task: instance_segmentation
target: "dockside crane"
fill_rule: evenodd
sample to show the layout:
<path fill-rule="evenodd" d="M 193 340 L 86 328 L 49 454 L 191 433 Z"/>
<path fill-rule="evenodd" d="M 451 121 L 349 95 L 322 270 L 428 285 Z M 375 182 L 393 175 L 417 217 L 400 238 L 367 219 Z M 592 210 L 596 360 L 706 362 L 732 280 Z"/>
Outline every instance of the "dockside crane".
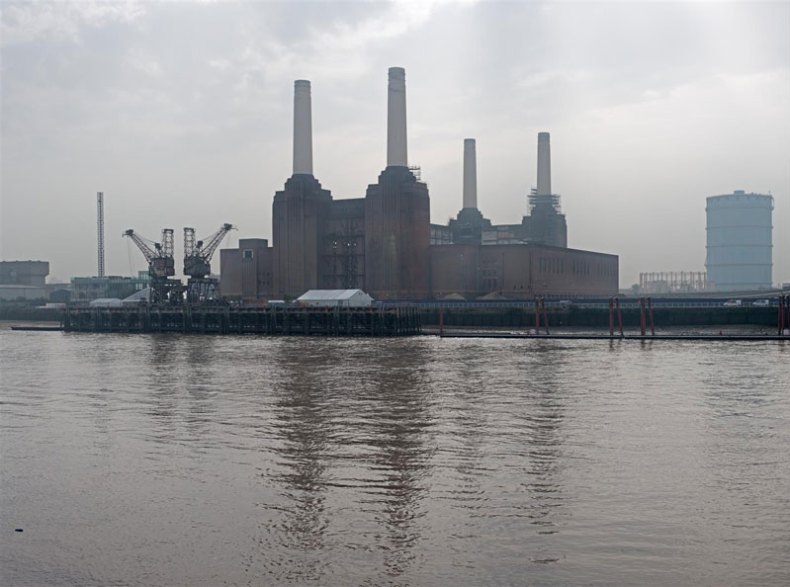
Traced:
<path fill-rule="evenodd" d="M 203 240 L 195 240 L 195 229 L 190 227 L 184 227 L 184 274 L 188 277 L 187 290 L 187 302 L 192 303 L 210 301 L 218 298 L 219 289 L 217 280 L 209 277 L 211 271 L 210 262 L 213 255 L 220 244 L 229 231 L 235 228 L 231 223 L 224 223 L 215 233 Z"/>
<path fill-rule="evenodd" d="M 126 230 L 123 234 L 131 239 L 142 253 L 148 263 L 148 271 L 150 278 L 150 296 L 149 301 L 153 304 L 173 304 L 178 303 L 182 300 L 183 286 L 180 280 L 169 279 L 175 274 L 174 253 L 174 230 L 166 227 L 162 232 L 161 243 L 154 242 L 139 235 L 132 229 Z"/>

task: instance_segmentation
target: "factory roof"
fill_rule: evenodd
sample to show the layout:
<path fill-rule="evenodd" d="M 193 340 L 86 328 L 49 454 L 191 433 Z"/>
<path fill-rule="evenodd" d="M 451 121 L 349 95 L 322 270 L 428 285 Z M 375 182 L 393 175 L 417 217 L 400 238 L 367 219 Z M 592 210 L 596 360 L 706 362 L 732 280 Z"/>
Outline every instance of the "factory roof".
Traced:
<path fill-rule="evenodd" d="M 365 294 L 359 289 L 346 289 L 344 290 L 309 290 L 299 297 L 297 301 L 322 301 L 347 300 L 359 293 Z"/>
<path fill-rule="evenodd" d="M 139 303 L 150 301 L 150 293 L 151 289 L 149 286 L 138 291 L 121 300 L 123 304 Z"/>
<path fill-rule="evenodd" d="M 89 307 L 121 307 L 122 303 L 121 299 L 117 298 L 98 298 L 89 302 Z"/>

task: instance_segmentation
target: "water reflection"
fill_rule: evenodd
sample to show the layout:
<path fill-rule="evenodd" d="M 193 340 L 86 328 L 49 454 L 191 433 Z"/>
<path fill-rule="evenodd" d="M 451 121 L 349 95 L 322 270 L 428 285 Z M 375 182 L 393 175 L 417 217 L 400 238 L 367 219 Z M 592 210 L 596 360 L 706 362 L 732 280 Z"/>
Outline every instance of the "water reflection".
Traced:
<path fill-rule="evenodd" d="M 589 342 L 426 339 L 387 340 L 63 334 L 9 335 L 0 358 L 2 377 L 0 511 L 8 512 L 11 534 L 0 537 L 0 585 L 115 584 L 119 581 L 163 585 L 521 585 L 646 585 L 723 584 L 788 585 L 790 382 L 785 364 L 790 345 L 653 343 L 649 345 Z"/>
<path fill-rule="evenodd" d="M 92 372 L 86 372 L 84 376 L 90 376 L 91 381 L 86 387 L 89 410 L 96 434 L 92 435 L 95 454 L 108 457 L 116 436 L 113 434 L 111 401 L 118 391 L 115 357 L 118 351 L 111 344 L 98 344 L 99 341 L 107 343 L 109 339 L 107 335 L 97 334 L 93 340 L 88 339 L 90 351 L 96 354 Z"/>
<path fill-rule="evenodd" d="M 216 363 L 220 355 L 218 347 L 221 343 L 216 335 L 198 335 L 181 338 L 183 345 L 180 355 L 182 355 L 176 368 L 179 389 L 186 391 L 187 406 L 184 415 L 186 429 L 192 439 L 203 445 L 210 431 L 210 424 L 216 420 L 216 407 L 214 399 L 218 389 L 236 394 L 239 390 L 229 389 L 221 370 L 217 369 Z"/>
<path fill-rule="evenodd" d="M 277 376 L 273 388 L 273 402 L 272 437 L 277 440 L 272 449 L 279 465 L 275 472 L 261 472 L 266 483 L 274 482 L 282 498 L 276 506 L 269 503 L 261 504 L 267 514 L 261 527 L 260 545 L 263 549 L 258 554 L 263 562 L 266 571 L 278 581 L 319 581 L 326 571 L 327 561 L 309 553 L 320 552 L 324 547 L 324 538 L 329 524 L 326 511 L 328 445 L 333 429 L 326 379 L 337 357 L 337 350 L 330 345 L 318 354 L 309 345 L 311 341 L 284 339 L 274 350 L 272 358 Z M 284 549 L 292 553 L 287 561 L 269 559 L 269 552 Z M 273 513 L 277 521 L 273 523 L 270 517 Z"/>
<path fill-rule="evenodd" d="M 175 421 L 177 388 L 175 384 L 177 380 L 173 372 L 176 360 L 175 346 L 179 339 L 174 336 L 165 334 L 146 335 L 149 344 L 147 355 L 151 368 L 145 371 L 148 380 L 145 387 L 150 393 L 140 399 L 148 404 L 147 415 L 151 417 L 156 425 L 151 427 L 151 433 L 159 444 L 172 442 L 176 438 L 177 426 Z"/>
<path fill-rule="evenodd" d="M 216 390 L 224 387 L 226 383 L 221 369 L 217 369 L 217 354 L 218 336 L 179 336 L 171 334 L 153 334 L 145 337 L 146 347 L 141 359 L 152 367 L 145 370 L 147 381 L 143 386 L 151 391 L 139 399 L 148 404 L 146 412 L 157 425 L 153 429 L 153 433 L 160 442 L 168 442 L 178 439 L 178 428 L 183 425 L 190 441 L 196 441 L 195 448 L 205 446 L 210 422 L 214 420 L 216 407 L 213 400 Z"/>
<path fill-rule="evenodd" d="M 412 345 L 404 348 L 396 341 L 334 342 L 290 339 L 279 346 L 271 356 L 278 374 L 273 386 L 272 449 L 277 459 L 278 469 L 269 475 L 262 471 L 264 484 L 274 483 L 282 498 L 277 506 L 267 503 L 260 505 L 268 513 L 260 530 L 260 556 L 267 573 L 280 582 L 321 582 L 338 559 L 360 556 L 360 568 L 370 556 L 381 556 L 382 577 L 360 578 L 377 584 L 402 574 L 417 557 L 415 546 L 419 540 L 420 500 L 426 489 L 423 483 L 433 450 L 428 441 L 428 430 L 432 423 L 427 403 L 430 395 L 425 386 L 426 353 Z M 286 550 L 289 561 L 267 561 L 265 552 L 273 547 Z"/>
<path fill-rule="evenodd" d="M 365 416 L 371 445 L 375 449 L 368 473 L 380 479 L 380 487 L 367 489 L 371 496 L 364 500 L 379 523 L 384 526 L 386 534 L 372 536 L 383 552 L 383 562 L 385 573 L 393 578 L 403 574 L 418 557 L 417 544 L 420 538 L 419 518 L 423 515 L 420 503 L 426 491 L 424 479 L 429 472 L 431 458 L 436 448 L 430 436 L 434 421 L 429 407 L 430 393 L 426 380 L 430 354 L 428 348 L 417 345 L 406 346 L 398 341 L 388 344 L 375 363 L 369 366 L 371 376 L 365 400 L 357 404 L 357 409 Z"/>
<path fill-rule="evenodd" d="M 568 358 L 567 352 L 561 352 L 551 344 L 537 346 L 528 356 L 527 371 L 529 375 L 524 405 L 527 411 L 522 415 L 527 433 L 526 452 L 528 459 L 526 478 L 522 485 L 530 500 L 527 514 L 533 524 L 538 527 L 538 534 L 551 535 L 558 531 L 557 518 L 564 499 L 562 489 L 559 465 L 563 440 L 562 428 L 569 392 L 559 383 Z M 549 557 L 542 560 L 557 560 Z"/>

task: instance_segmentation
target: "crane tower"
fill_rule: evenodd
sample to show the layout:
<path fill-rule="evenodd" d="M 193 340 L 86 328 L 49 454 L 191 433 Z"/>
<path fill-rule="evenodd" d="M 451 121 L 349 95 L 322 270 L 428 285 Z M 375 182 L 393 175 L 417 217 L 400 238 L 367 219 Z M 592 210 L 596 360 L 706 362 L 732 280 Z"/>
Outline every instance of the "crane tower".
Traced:
<path fill-rule="evenodd" d="M 105 254 L 104 231 L 104 205 L 103 192 L 97 192 L 97 277 L 105 277 Z"/>
<path fill-rule="evenodd" d="M 148 264 L 148 271 L 150 278 L 150 288 L 151 294 L 149 300 L 152 304 L 178 304 L 182 299 L 183 287 L 180 280 L 169 279 L 175 274 L 174 253 L 174 230 L 166 227 L 162 232 L 161 243 L 154 242 L 139 235 L 132 229 L 126 230 L 123 234 L 131 239 L 143 254 Z"/>
<path fill-rule="evenodd" d="M 188 277 L 187 290 L 187 302 L 192 303 L 210 301 L 218 298 L 219 292 L 218 283 L 216 279 L 209 277 L 211 271 L 210 262 L 213 255 L 220 244 L 229 231 L 235 228 L 231 223 L 224 223 L 215 233 L 203 240 L 195 240 L 195 229 L 191 227 L 184 227 L 184 274 Z"/>

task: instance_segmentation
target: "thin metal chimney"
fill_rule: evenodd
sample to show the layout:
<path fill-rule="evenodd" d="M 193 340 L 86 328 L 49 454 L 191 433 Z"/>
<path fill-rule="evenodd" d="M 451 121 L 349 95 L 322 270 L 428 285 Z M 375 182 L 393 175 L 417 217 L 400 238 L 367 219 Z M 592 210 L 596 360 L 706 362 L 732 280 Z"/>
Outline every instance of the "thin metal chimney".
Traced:
<path fill-rule="evenodd" d="M 98 277 L 105 277 L 105 258 L 104 235 L 104 217 L 103 192 L 97 192 L 97 273 Z"/>
<path fill-rule="evenodd" d="M 313 175 L 312 137 L 311 106 L 311 90 L 310 81 L 304 80 L 296 80 L 294 84 L 294 124 L 293 147 L 293 175 L 302 174 Z"/>
<path fill-rule="evenodd" d="M 477 209 L 477 190 L 476 167 L 476 144 L 475 139 L 467 138 L 464 142 L 463 175 L 463 209 L 470 208 Z"/>
<path fill-rule="evenodd" d="M 551 195 L 551 174 L 550 151 L 550 133 L 546 132 L 538 132 L 538 156 L 537 179 L 537 195 Z"/>
<path fill-rule="evenodd" d="M 404 67 L 390 67 L 388 73 L 388 119 L 387 142 L 387 166 L 407 166 L 407 138 L 406 115 L 405 74 Z"/>

